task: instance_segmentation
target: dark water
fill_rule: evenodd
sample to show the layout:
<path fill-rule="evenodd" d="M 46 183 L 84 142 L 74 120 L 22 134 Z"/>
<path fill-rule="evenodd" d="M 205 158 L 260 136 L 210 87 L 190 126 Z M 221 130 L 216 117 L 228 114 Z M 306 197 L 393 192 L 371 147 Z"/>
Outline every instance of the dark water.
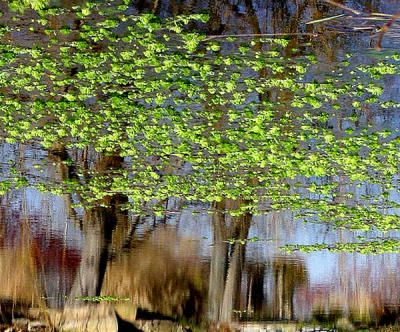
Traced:
<path fill-rule="evenodd" d="M 203 58 L 195 52 L 178 65 L 171 78 L 152 72 L 155 63 L 146 64 L 144 74 L 113 85 L 127 69 L 120 68 L 110 81 L 103 80 L 98 91 L 80 102 L 93 111 L 86 117 L 58 96 L 73 99 L 82 69 L 95 68 L 99 77 L 106 78 L 107 71 L 93 65 L 94 57 L 84 66 L 82 57 L 52 80 L 70 79 L 68 87 L 52 88 L 43 74 L 44 93 L 25 88 L 37 81 L 23 82 L 13 65 L 33 66 L 24 56 L 0 69 L 13 85 L 1 81 L 2 110 L 0 166 L 2 183 L 0 201 L 0 305 L 4 323 L 15 317 L 47 312 L 52 325 L 63 326 L 65 330 L 114 331 L 115 310 L 120 317 L 119 330 L 135 331 L 132 324 L 142 330 L 176 331 L 186 326 L 194 330 L 294 331 L 317 327 L 347 331 L 397 326 L 400 313 L 399 236 L 398 145 L 399 115 L 398 27 L 395 23 L 383 39 L 381 52 L 374 50 L 379 38 L 375 30 L 386 22 L 369 13 L 395 14 L 399 9 L 396 1 L 346 1 L 346 6 L 366 13 L 361 18 L 343 17 L 320 24 L 304 24 L 309 21 L 349 12 L 328 4 L 311 1 L 133 1 L 119 11 L 136 18 L 149 11 L 162 18 L 209 12 L 209 22 L 190 21 L 183 30 L 204 32 L 215 50 L 207 49 Z M 4 45 L 32 48 L 51 43 L 52 34 L 28 32 L 36 13 L 12 14 L 2 2 L 2 25 L 12 27 L 1 39 L 2 56 L 10 51 Z M 208 101 L 191 99 L 189 88 L 162 87 L 131 98 L 140 112 L 128 104 L 104 112 L 101 105 L 115 96 L 123 104 L 136 81 L 149 82 L 155 79 L 166 83 L 169 79 L 198 88 L 194 96 L 209 88 Z M 68 11 L 51 17 L 46 24 L 56 31 L 67 25 L 73 29 L 45 51 L 48 59 L 59 59 L 58 47 L 81 39 L 76 34 L 86 22 L 93 24 L 100 19 L 93 9 L 91 16 L 78 19 Z M 283 45 L 246 36 L 230 42 L 215 35 L 286 34 Z M 233 73 L 239 77 L 235 90 L 227 92 L 219 103 L 211 100 Z M 197 64 L 212 63 L 201 78 L 180 68 L 190 67 L 192 59 Z M 170 39 L 164 57 L 179 51 L 179 36 L 169 31 Z M 78 125 L 64 136 L 62 115 Z M 32 111 L 35 100 L 54 100 L 39 112 Z M 88 44 L 94 54 L 101 53 L 109 41 Z M 214 59 L 232 56 L 239 60 L 235 65 L 222 65 Z M 267 60 L 262 67 L 252 68 L 251 64 L 262 53 Z M 60 1 L 53 4 L 59 8 L 70 8 L 78 3 Z M 303 87 L 314 82 L 325 87 L 314 92 Z M 147 101 L 157 93 L 164 98 L 159 105 Z M 21 102 L 27 108 L 9 107 L 12 99 Z M 245 97 L 236 103 L 233 91 L 241 91 Z M 91 90 L 95 78 L 82 77 Z M 157 110 L 158 105 L 171 106 L 169 113 Z M 273 85 L 290 78 L 289 87 Z M 123 34 L 127 27 L 122 24 L 114 32 Z M 153 319 L 170 322 L 157 327 Z M 255 119 L 267 124 L 268 134 Z M 140 46 L 133 62 L 142 57 Z M 136 129 L 134 138 L 123 136 Z M 368 26 L 373 28 L 360 32 L 356 28 Z M 245 42 L 249 51 L 239 51 Z M 253 88 L 245 79 L 255 79 Z M 187 75 L 180 82 L 176 74 Z M 203 133 L 190 135 L 201 127 Z M 263 81 L 262 89 L 252 89 Z M 118 44 L 121 50 L 131 44 Z"/>

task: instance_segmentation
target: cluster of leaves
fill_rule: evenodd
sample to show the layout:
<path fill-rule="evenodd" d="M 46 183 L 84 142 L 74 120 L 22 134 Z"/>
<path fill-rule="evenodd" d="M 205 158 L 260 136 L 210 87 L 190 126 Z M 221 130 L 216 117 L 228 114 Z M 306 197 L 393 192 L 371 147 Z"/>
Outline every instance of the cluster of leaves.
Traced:
<path fill-rule="evenodd" d="M 102 302 L 107 302 L 126 301 L 131 301 L 131 299 L 129 298 L 120 298 L 113 296 L 78 296 L 80 297 L 76 297 L 75 300 L 80 301 Z"/>
<path fill-rule="evenodd" d="M 232 238 L 228 238 L 226 242 L 233 244 L 238 243 L 243 245 L 249 242 L 257 242 L 261 240 L 257 237 L 252 237 L 254 238 L 238 239 Z"/>
<path fill-rule="evenodd" d="M 372 239 L 359 242 L 349 243 L 342 243 L 340 242 L 332 244 L 328 244 L 324 243 L 308 245 L 287 245 L 282 248 L 289 254 L 296 251 L 308 252 L 312 252 L 321 250 L 325 250 L 333 252 L 357 252 L 363 254 L 374 255 L 383 253 L 387 252 L 392 253 L 400 253 L 400 240 L 391 238 L 382 238 L 380 239 Z"/>
<path fill-rule="evenodd" d="M 228 39 L 217 42 L 189 29 L 190 21 L 207 21 L 207 15 L 201 14 L 175 17 L 163 20 L 151 14 L 137 16 L 127 15 L 127 2 L 104 5 L 89 2 L 71 9 L 59 8 L 41 9 L 28 27 L 15 19 L 1 30 L 3 36 L 0 46 L 0 134 L 8 144 L 33 142 L 51 150 L 56 143 L 70 149 L 92 148 L 100 154 L 108 154 L 125 158 L 128 167 L 105 172 L 76 167 L 76 177 L 61 181 L 28 180 L 29 174 L 25 170 L 0 183 L 1 192 L 29 183 L 42 191 L 58 194 L 71 193 L 78 195 L 85 206 L 102 204 L 105 197 L 117 194 L 124 194 L 130 200 L 124 208 L 139 212 L 163 213 L 163 206 L 149 204 L 172 196 L 212 203 L 228 199 L 239 199 L 245 202 L 238 210 L 228 211 L 233 215 L 264 212 L 260 207 L 268 201 L 268 209 L 293 209 L 320 221 L 349 229 L 378 230 L 400 229 L 399 216 L 385 213 L 385 209 L 396 207 L 396 203 L 388 199 L 388 193 L 397 188 L 396 178 L 400 159 L 398 133 L 361 124 L 366 110 L 372 107 L 390 109 L 398 106 L 398 101 L 386 100 L 384 86 L 378 78 L 398 74 L 397 54 L 375 66 L 364 64 L 351 69 L 347 60 L 337 66 L 333 75 L 309 79 L 318 65 L 314 57 L 284 58 L 287 39 L 254 39 L 249 43 Z M 379 186 L 381 194 L 374 197 L 354 197 L 354 189 L 366 183 Z M 59 15 L 79 19 L 79 24 L 64 25 L 60 30 L 52 24 L 52 18 Z M 14 31 L 23 31 L 29 39 L 41 40 L 31 48 L 8 35 Z M 349 123 L 344 131 L 333 125 L 340 117 Z"/>
<path fill-rule="evenodd" d="M 26 9 L 41 10 L 45 8 L 45 7 L 49 5 L 50 0 L 9 0 L 8 3 L 9 6 L 12 10 L 21 12 L 23 13 Z"/>
<path fill-rule="evenodd" d="M 240 317 L 242 317 L 244 315 L 250 315 L 254 313 L 254 310 L 250 309 L 249 310 L 245 310 L 231 309 L 232 310 L 228 310 L 231 312 L 238 315 Z"/>

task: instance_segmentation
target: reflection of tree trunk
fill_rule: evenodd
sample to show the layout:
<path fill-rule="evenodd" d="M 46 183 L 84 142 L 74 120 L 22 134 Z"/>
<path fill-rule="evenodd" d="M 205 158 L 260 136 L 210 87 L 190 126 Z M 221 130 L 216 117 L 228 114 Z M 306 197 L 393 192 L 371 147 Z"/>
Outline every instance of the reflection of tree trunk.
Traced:
<path fill-rule="evenodd" d="M 245 254 L 245 244 L 241 244 L 236 242 L 231 249 L 232 254 L 231 255 L 227 275 L 224 293 L 221 316 L 221 321 L 232 321 L 232 309 L 238 309 L 240 304 L 239 299 L 241 280 Z M 250 214 L 246 214 L 233 221 L 233 227 L 235 228 L 236 238 L 241 239 L 247 239 L 250 226 L 251 216 Z"/>
<path fill-rule="evenodd" d="M 275 286 L 274 293 L 274 306 L 273 315 L 275 319 L 280 319 L 293 320 L 293 301 L 295 292 L 297 288 L 305 283 L 307 276 L 307 272 L 303 262 L 299 261 L 295 262 L 284 257 L 276 257 L 272 265 Z"/>
<path fill-rule="evenodd" d="M 96 207 L 85 210 L 85 216 L 83 222 L 83 232 L 85 236 L 85 245 L 82 253 L 81 262 L 64 309 L 64 314 L 60 323 L 63 329 L 94 331 L 103 331 L 101 330 L 113 331 L 117 331 L 117 321 L 115 313 L 111 307 L 103 305 L 86 304 L 76 298 L 79 297 L 92 297 L 100 295 L 110 250 L 113 231 L 118 222 L 123 223 L 119 226 L 124 228 L 124 224 L 127 220 L 126 212 L 121 213 L 117 206 L 127 202 L 126 197 L 121 195 L 112 195 L 104 198 Z M 102 173 L 109 171 L 111 169 L 117 169 L 122 166 L 123 158 L 110 156 L 102 156 L 98 161 L 95 168 L 97 172 Z M 99 207 L 103 205 L 108 207 Z"/>
<path fill-rule="evenodd" d="M 101 287 L 106 267 L 107 260 L 113 222 L 112 216 L 109 210 L 105 208 L 94 208 L 86 211 L 84 222 L 84 226 L 87 230 L 85 233 L 85 246 L 82 255 L 81 263 L 73 285 L 66 305 L 71 305 L 77 302 L 75 298 L 79 296 L 95 296 L 100 294 Z"/>
<path fill-rule="evenodd" d="M 221 310 L 224 288 L 225 276 L 228 252 L 228 243 L 225 242 L 228 236 L 223 213 L 219 213 L 214 214 L 213 221 L 213 245 L 211 263 L 210 272 L 209 295 L 209 318 L 216 321 L 219 320 Z"/>
<path fill-rule="evenodd" d="M 81 226 L 85 239 L 85 245 L 82 253 L 81 262 L 62 315 L 55 323 L 64 330 L 106 331 L 117 331 L 117 320 L 114 310 L 106 305 L 96 305 L 78 301 L 76 297 L 92 297 L 100 295 L 110 249 L 113 230 L 118 221 L 122 229 L 127 219 L 126 213 L 119 210 L 118 206 L 127 202 L 127 197 L 120 195 L 107 196 L 99 202 L 98 206 L 85 210 L 85 216 Z M 56 177 L 61 184 L 72 178 L 78 179 L 74 167 L 65 165 L 65 161 L 70 158 L 67 150 L 62 142 L 55 142 L 49 152 L 49 158 L 57 162 Z M 113 169 L 121 169 L 123 158 L 116 156 L 100 156 L 95 166 L 95 171 L 101 174 Z M 72 201 L 70 194 L 64 194 L 64 202 L 71 220 L 77 220 L 75 212 L 71 205 Z M 103 205 L 108 207 L 99 207 Z"/>
<path fill-rule="evenodd" d="M 228 238 L 232 237 L 236 239 L 247 239 L 251 216 L 248 214 L 236 218 L 232 218 L 230 225 L 227 225 L 228 221 L 223 213 L 219 212 L 215 214 L 214 223 L 214 235 L 213 233 L 214 243 L 211 261 L 209 291 L 209 319 L 216 321 L 223 321 L 228 322 L 232 320 L 232 310 L 238 308 L 239 302 L 239 295 L 242 271 L 245 252 L 245 244 L 241 244 L 237 242 L 231 245 L 226 242 Z M 222 208 L 222 206 L 217 206 L 217 208 Z"/>
<path fill-rule="evenodd" d="M 263 314 L 262 309 L 263 311 L 264 293 L 264 279 L 265 269 L 264 265 L 260 263 L 249 265 L 247 275 L 248 273 L 248 282 L 247 280 L 248 288 L 248 292 L 247 299 L 248 297 L 247 307 L 247 311 L 252 313 L 252 317 L 261 318 Z"/>
<path fill-rule="evenodd" d="M 92 297 L 100 295 L 108 259 L 108 254 L 110 249 L 112 229 L 115 223 L 115 216 L 110 208 L 96 207 L 86 211 L 83 224 L 85 233 L 85 246 L 82 253 L 81 262 L 66 304 L 61 322 L 59 324 L 63 330 L 72 331 L 84 330 L 87 331 L 117 331 L 118 326 L 116 316 L 114 310 L 111 306 L 103 304 L 85 303 L 77 297 Z"/>
<path fill-rule="evenodd" d="M 293 288 L 285 282 L 285 278 L 286 270 L 285 266 L 283 265 L 275 271 L 275 276 L 274 274 L 275 282 L 275 293 L 277 317 L 275 318 L 282 319 L 286 319 L 291 320 L 293 311 L 293 302 L 294 288 Z"/>
<path fill-rule="evenodd" d="M 49 152 L 49 159 L 56 163 L 56 176 L 61 183 L 68 179 L 77 178 L 75 170 L 73 166 L 67 166 L 64 162 L 68 160 L 69 156 L 67 150 L 62 142 L 55 142 Z M 70 193 L 64 193 L 63 196 L 64 203 L 70 220 L 80 228 L 81 226 L 79 218 L 77 216 L 76 211 L 72 207 L 72 203 L 73 201 Z"/>
<path fill-rule="evenodd" d="M 83 229 L 85 237 L 85 246 L 82 254 L 82 258 L 78 273 L 71 290 L 68 305 L 72 304 L 76 297 L 81 296 L 95 296 L 100 295 L 101 288 L 109 254 L 113 229 L 119 219 L 127 222 L 126 213 L 120 213 L 118 206 L 126 202 L 126 197 L 119 195 L 105 197 L 100 203 L 104 204 L 109 207 L 97 207 L 91 208 L 85 211 L 85 217 L 83 223 Z M 124 158 L 109 156 L 104 156 L 99 159 L 96 166 L 96 171 L 101 173 L 106 172 L 111 169 L 117 169 L 121 167 Z"/>
<path fill-rule="evenodd" d="M 229 266 L 226 278 L 220 317 L 220 321 L 228 322 L 232 320 L 232 310 L 237 308 L 236 306 L 239 292 L 240 290 L 240 285 L 242 269 L 243 257 L 244 249 L 244 245 L 236 243 L 232 249 L 232 254 L 230 258 Z"/>

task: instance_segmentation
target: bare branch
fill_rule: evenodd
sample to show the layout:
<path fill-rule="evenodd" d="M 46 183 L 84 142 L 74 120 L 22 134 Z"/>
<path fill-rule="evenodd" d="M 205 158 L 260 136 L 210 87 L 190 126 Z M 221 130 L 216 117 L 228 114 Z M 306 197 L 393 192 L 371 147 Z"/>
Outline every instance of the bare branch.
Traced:
<path fill-rule="evenodd" d="M 321 0 L 332 5 L 343 9 L 357 15 L 362 15 L 363 13 L 359 11 L 348 7 L 342 4 L 335 2 L 337 1 L 329 0 Z"/>
<path fill-rule="evenodd" d="M 386 23 L 381 29 L 380 35 L 376 46 L 376 50 L 381 50 L 381 45 L 384 34 L 388 31 L 390 27 L 396 20 L 400 18 L 400 10 L 398 13 L 393 15 L 389 22 Z"/>
<path fill-rule="evenodd" d="M 266 33 L 264 34 L 241 34 L 221 35 L 212 35 L 208 36 L 204 39 L 201 41 L 206 41 L 219 38 L 226 38 L 230 37 L 241 38 L 248 37 L 252 38 L 257 37 L 268 37 L 289 36 L 297 35 L 310 36 L 318 36 L 318 33 Z"/>

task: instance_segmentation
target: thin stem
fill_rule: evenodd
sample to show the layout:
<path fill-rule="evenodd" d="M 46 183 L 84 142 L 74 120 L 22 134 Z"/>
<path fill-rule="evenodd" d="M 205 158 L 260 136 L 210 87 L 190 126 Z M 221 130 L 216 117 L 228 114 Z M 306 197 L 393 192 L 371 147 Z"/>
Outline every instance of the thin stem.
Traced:
<path fill-rule="evenodd" d="M 265 37 L 284 36 L 300 35 L 309 36 L 317 36 L 320 34 L 316 33 L 266 33 L 262 34 L 242 34 L 222 35 L 211 35 L 202 40 L 202 41 L 206 41 L 219 38 L 238 37 Z"/>
<path fill-rule="evenodd" d="M 362 15 L 362 12 L 359 11 L 348 7 L 342 4 L 335 2 L 337 1 L 329 0 L 321 0 L 332 5 L 343 9 L 351 12 L 357 15 Z"/>
<path fill-rule="evenodd" d="M 400 10 L 398 13 L 393 15 L 389 22 L 388 22 L 382 27 L 381 31 L 376 47 L 375 47 L 378 51 L 382 49 L 381 46 L 382 40 L 384 35 L 389 29 L 392 24 L 399 18 L 400 18 Z"/>

